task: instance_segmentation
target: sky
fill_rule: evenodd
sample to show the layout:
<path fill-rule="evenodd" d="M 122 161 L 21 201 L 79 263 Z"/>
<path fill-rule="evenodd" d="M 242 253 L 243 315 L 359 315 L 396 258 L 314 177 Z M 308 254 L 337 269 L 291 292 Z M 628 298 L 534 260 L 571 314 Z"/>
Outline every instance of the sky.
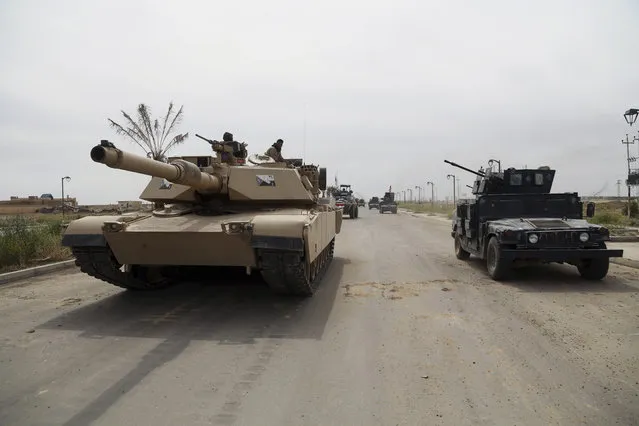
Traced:
<path fill-rule="evenodd" d="M 211 147 L 194 133 L 220 140 L 225 130 L 234 134 L 236 140 L 247 142 L 250 153 L 263 153 L 278 137 L 284 139 L 283 155 L 327 167 L 329 180 L 351 185 L 356 194 L 367 199 L 388 190 L 399 191 L 434 182 L 437 198 L 451 197 L 453 184 L 446 174 L 456 174 L 463 193 L 475 177 L 444 163 L 444 158 L 476 170 L 494 158 L 507 167 L 548 165 L 557 170 L 554 192 L 577 191 L 583 195 L 617 195 L 617 181 L 626 177 L 626 150 L 620 139 L 638 137 L 639 122 L 631 128 L 622 117 L 626 109 L 639 106 L 639 63 L 637 31 L 639 4 L 636 0 L 481 0 L 306 1 L 298 0 L 245 1 L 85 0 L 3 0 L 0 9 L 0 199 L 46 193 L 60 194 L 61 177 L 69 175 L 64 191 L 85 205 L 138 199 L 149 178 L 92 162 L 88 152 L 104 138 L 124 150 L 144 155 L 139 148 L 110 129 L 107 118 L 122 122 L 121 110 L 134 114 L 139 103 L 146 103 L 157 117 L 164 114 L 170 101 L 185 108 L 180 130 L 191 136 L 169 155 L 208 155 Z M 631 155 L 639 156 L 639 145 L 631 145 Z"/>

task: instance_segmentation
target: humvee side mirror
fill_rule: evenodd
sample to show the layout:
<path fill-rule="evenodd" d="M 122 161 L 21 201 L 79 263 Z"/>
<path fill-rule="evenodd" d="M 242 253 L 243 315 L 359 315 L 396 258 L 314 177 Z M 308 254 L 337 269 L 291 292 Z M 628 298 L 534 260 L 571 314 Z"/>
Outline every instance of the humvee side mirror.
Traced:
<path fill-rule="evenodd" d="M 589 202 L 586 207 L 586 215 L 589 219 L 590 218 L 594 217 L 595 211 L 595 204 L 591 202 Z"/>

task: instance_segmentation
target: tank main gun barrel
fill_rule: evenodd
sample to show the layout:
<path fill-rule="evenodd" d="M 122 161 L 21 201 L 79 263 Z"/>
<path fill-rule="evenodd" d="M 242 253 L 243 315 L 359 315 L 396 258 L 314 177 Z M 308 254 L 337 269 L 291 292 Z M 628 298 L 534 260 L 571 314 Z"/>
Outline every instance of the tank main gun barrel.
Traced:
<path fill-rule="evenodd" d="M 199 191 L 213 193 L 221 192 L 222 186 L 221 179 L 217 176 L 207 173 L 201 172 L 197 165 L 183 160 L 175 160 L 171 163 L 165 163 L 152 159 L 125 152 L 117 148 L 111 143 L 107 141 L 102 141 L 101 145 L 97 145 L 91 150 L 90 157 L 95 162 L 104 164 L 111 168 L 120 169 L 151 176 L 163 178 L 173 183 L 190 186 Z"/>
<path fill-rule="evenodd" d="M 485 174 L 480 172 L 474 171 L 470 169 L 455 163 L 448 160 L 444 160 L 444 162 L 445 162 L 461 169 L 474 174 L 480 177 L 485 177 Z"/>

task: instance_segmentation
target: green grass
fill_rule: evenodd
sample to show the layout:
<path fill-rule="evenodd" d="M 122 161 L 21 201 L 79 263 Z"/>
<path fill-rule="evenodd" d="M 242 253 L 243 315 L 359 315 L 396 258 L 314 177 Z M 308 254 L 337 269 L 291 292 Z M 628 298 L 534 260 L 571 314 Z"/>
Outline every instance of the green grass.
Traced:
<path fill-rule="evenodd" d="M 69 249 L 61 246 L 62 218 L 55 215 L 36 217 L 19 215 L 17 216 L 5 217 L 0 219 L 0 272 L 4 272 L 56 261 L 66 260 L 72 257 Z M 68 217 L 66 221 L 76 217 Z"/>
<path fill-rule="evenodd" d="M 596 203 L 595 213 L 594 217 L 588 219 L 589 222 L 595 223 L 611 227 L 616 227 L 639 226 L 639 209 L 636 200 L 630 207 L 631 217 L 628 219 L 627 212 L 627 203 L 616 202 L 604 203 Z"/>

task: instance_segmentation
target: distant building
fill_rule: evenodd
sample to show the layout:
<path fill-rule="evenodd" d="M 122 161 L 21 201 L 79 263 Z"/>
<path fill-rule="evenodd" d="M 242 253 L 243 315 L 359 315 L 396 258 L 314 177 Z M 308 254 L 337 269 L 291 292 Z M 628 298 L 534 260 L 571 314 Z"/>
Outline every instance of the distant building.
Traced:
<path fill-rule="evenodd" d="M 123 212 L 130 211 L 138 211 L 142 209 L 142 201 L 137 200 L 135 201 L 118 201 L 118 210 Z"/>
<path fill-rule="evenodd" d="M 13 214 L 36 213 L 43 209 L 47 211 L 57 207 L 61 209 L 62 201 L 60 198 L 53 198 L 52 194 L 43 194 L 39 197 L 34 195 L 25 197 L 11 196 L 9 200 L 0 200 L 0 214 Z M 67 208 L 73 209 L 77 207 L 77 199 L 68 196 L 64 199 L 64 203 Z"/>

